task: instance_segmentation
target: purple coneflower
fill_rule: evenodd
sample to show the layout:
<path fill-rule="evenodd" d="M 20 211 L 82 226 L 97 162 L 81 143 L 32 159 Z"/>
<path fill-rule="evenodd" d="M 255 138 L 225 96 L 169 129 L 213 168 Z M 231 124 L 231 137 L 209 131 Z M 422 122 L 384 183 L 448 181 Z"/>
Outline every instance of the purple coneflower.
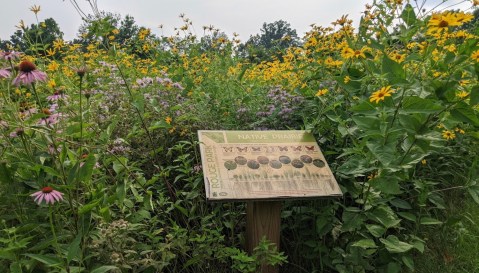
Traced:
<path fill-rule="evenodd" d="M 49 203 L 53 204 L 57 201 L 59 201 L 63 200 L 63 193 L 60 192 L 55 190 L 51 187 L 48 186 L 43 188 L 39 191 L 32 194 L 30 196 L 35 197 L 34 200 L 37 204 L 41 204 L 44 199 L 47 205 Z"/>
<path fill-rule="evenodd" d="M 13 51 L 9 52 L 0 52 L 0 59 L 2 59 L 10 61 L 16 59 L 18 59 L 20 56 L 21 52 L 18 52 Z"/>
<path fill-rule="evenodd" d="M 9 78 L 11 74 L 9 70 L 7 69 L 0 69 L 0 79 L 3 78 Z"/>
<path fill-rule="evenodd" d="M 20 63 L 19 68 L 19 73 L 17 77 L 13 80 L 13 84 L 17 86 L 21 84 L 28 85 L 33 83 L 37 81 L 46 81 L 47 77 L 47 74 L 39 70 L 37 70 L 35 65 L 31 62 L 27 60 L 25 60 Z"/>

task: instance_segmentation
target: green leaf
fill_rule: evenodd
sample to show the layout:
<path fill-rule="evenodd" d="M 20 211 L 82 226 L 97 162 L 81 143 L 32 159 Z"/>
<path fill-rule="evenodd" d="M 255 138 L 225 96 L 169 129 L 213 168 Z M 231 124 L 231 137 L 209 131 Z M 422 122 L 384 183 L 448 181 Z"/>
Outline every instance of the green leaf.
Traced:
<path fill-rule="evenodd" d="M 401 19 L 405 22 L 407 26 L 413 26 L 416 24 L 417 20 L 417 18 L 413 7 L 409 4 L 407 4 L 404 8 L 402 13 L 401 15 Z"/>
<path fill-rule="evenodd" d="M 90 211 L 94 208 L 100 203 L 101 199 L 97 199 L 85 205 L 81 206 L 78 212 L 81 215 L 86 213 Z"/>
<path fill-rule="evenodd" d="M 95 156 L 93 154 L 89 154 L 84 163 L 80 168 L 79 171 L 78 180 L 81 181 L 85 182 L 90 180 L 91 178 L 94 166 L 95 166 L 96 160 Z"/>
<path fill-rule="evenodd" d="M 413 272 L 414 270 L 414 261 L 412 257 L 410 256 L 402 256 L 401 258 L 404 264 Z"/>
<path fill-rule="evenodd" d="M 371 131 L 375 131 L 379 132 L 380 130 L 380 123 L 378 118 L 374 116 L 354 116 L 352 118 L 355 123 L 358 127 L 361 130 L 370 132 Z"/>
<path fill-rule="evenodd" d="M 399 208 L 406 209 L 412 209 L 411 205 L 407 201 L 397 198 L 394 199 L 390 201 L 391 205 L 392 205 Z"/>
<path fill-rule="evenodd" d="M 13 181 L 10 171 L 11 170 L 7 167 L 6 162 L 0 162 L 0 182 L 5 183 L 3 184 L 8 185 L 12 183 Z"/>
<path fill-rule="evenodd" d="M 410 97 L 405 97 L 402 103 L 402 107 L 400 109 L 400 113 L 432 113 L 440 111 L 444 108 L 433 100 L 420 98 L 421 97 L 412 96 L 408 96 Z"/>
<path fill-rule="evenodd" d="M 456 106 L 450 112 L 452 117 L 457 120 L 460 121 L 469 123 L 475 126 L 479 126 L 479 119 L 473 109 L 469 106 L 463 102 L 456 104 Z"/>
<path fill-rule="evenodd" d="M 374 241 L 375 240 L 369 239 L 362 239 L 352 244 L 352 246 L 357 247 L 359 247 L 365 249 L 373 248 L 377 248 L 377 246 Z"/>
<path fill-rule="evenodd" d="M 375 178 L 370 181 L 371 186 L 385 194 L 391 194 L 396 195 L 394 194 L 399 194 L 402 192 L 399 184 L 399 180 L 395 177 L 381 176 L 376 178 Z"/>
<path fill-rule="evenodd" d="M 14 262 L 10 264 L 10 273 L 22 273 L 22 267 L 20 262 Z"/>
<path fill-rule="evenodd" d="M 379 239 L 385 246 L 387 250 L 391 253 L 403 253 L 408 251 L 412 249 L 414 246 L 405 242 L 400 241 L 397 237 L 393 235 L 389 235 L 386 239 L 382 238 Z"/>
<path fill-rule="evenodd" d="M 398 215 L 404 218 L 413 222 L 416 222 L 416 217 L 413 213 L 407 212 L 398 212 Z"/>
<path fill-rule="evenodd" d="M 383 225 L 384 227 L 389 228 L 397 226 L 400 222 L 401 220 L 397 218 L 396 214 L 392 210 L 390 207 L 386 206 L 380 206 L 376 208 L 371 212 L 368 212 L 368 215 L 369 219 L 373 220 Z"/>
<path fill-rule="evenodd" d="M 390 145 L 381 145 L 380 143 L 372 141 L 369 141 L 366 145 L 372 153 L 378 160 L 380 162 L 384 165 L 387 166 L 393 161 L 397 158 L 395 146 L 394 148 L 393 143 Z"/>
<path fill-rule="evenodd" d="M 362 114 L 373 114 L 377 113 L 377 109 L 376 108 L 373 104 L 366 100 L 361 103 L 354 106 L 350 109 L 354 112 Z"/>
<path fill-rule="evenodd" d="M 102 266 L 100 267 L 95 269 L 90 272 L 91 273 L 101 273 L 110 272 L 108 271 L 115 269 L 119 269 L 115 266 Z"/>
<path fill-rule="evenodd" d="M 479 103 L 479 86 L 477 85 L 473 87 L 470 92 L 470 99 L 469 103 L 472 107 L 473 106 Z"/>
<path fill-rule="evenodd" d="M 80 244 L 83 236 L 80 232 L 70 244 L 68 247 L 67 259 L 68 263 L 71 261 L 75 258 L 79 258 L 81 257 L 81 253 Z"/>
<path fill-rule="evenodd" d="M 43 255 L 37 254 L 23 254 L 26 256 L 36 260 L 44 264 L 49 266 L 53 266 L 60 265 L 62 262 L 62 260 L 56 257 L 52 256 Z"/>
<path fill-rule="evenodd" d="M 118 174 L 125 169 L 125 166 L 127 166 L 128 159 L 124 157 L 120 157 L 119 156 L 118 161 L 113 161 L 113 167 L 114 171 Z"/>
<path fill-rule="evenodd" d="M 383 74 L 387 74 L 388 79 L 393 81 L 399 79 L 403 78 L 404 74 L 404 70 L 400 64 L 390 59 L 388 55 L 384 54 L 382 61 L 382 72 Z"/>
<path fill-rule="evenodd" d="M 366 227 L 370 233 L 372 235 L 377 238 L 382 237 L 384 233 L 387 230 L 383 227 L 378 225 L 370 224 L 371 225 L 366 225 Z"/>
<path fill-rule="evenodd" d="M 436 219 L 429 217 L 422 217 L 420 220 L 420 224 L 425 225 L 438 225 L 444 223 Z"/>

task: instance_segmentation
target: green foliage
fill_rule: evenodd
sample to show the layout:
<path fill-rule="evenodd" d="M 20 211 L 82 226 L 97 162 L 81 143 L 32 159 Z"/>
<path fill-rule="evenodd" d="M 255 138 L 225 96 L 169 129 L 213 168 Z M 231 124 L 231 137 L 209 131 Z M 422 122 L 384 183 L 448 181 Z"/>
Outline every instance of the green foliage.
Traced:
<path fill-rule="evenodd" d="M 0 60 L 2 67 L 12 67 L 0 77 L 0 221 L 0 268 L 15 272 L 257 272 L 264 264 L 281 265 L 283 272 L 412 272 L 416 270 L 415 257 L 434 248 L 422 230 L 456 226 L 468 231 L 471 217 L 456 218 L 446 213 L 449 207 L 448 194 L 458 191 L 479 203 L 478 166 L 479 117 L 477 113 L 478 91 L 477 37 L 455 25 L 434 33 L 434 18 L 408 4 L 400 5 L 391 1 L 378 1 L 366 12 L 356 33 L 346 16 L 335 22 L 335 28 L 312 27 L 300 48 L 295 31 L 284 21 L 264 25 L 261 34 L 249 41 L 256 53 L 242 51 L 237 40 L 228 37 L 212 27 L 205 27 L 205 36 L 199 40 L 193 32 L 190 20 L 181 15 L 184 24 L 175 36 L 157 38 L 147 29 L 135 25 L 133 18 L 101 13 L 88 18 L 80 30 L 81 38 L 68 45 L 39 35 L 39 25 L 22 29 L 15 46 L 25 42 L 25 52 L 35 57 L 36 69 L 48 72 L 49 83 L 37 82 L 16 87 L 10 83 L 20 73 L 14 69 L 17 60 Z M 208 129 L 305 129 L 314 133 L 345 196 L 339 199 L 285 201 L 283 208 L 281 252 L 264 239 L 251 253 L 244 252 L 245 209 L 243 203 L 206 203 L 196 131 Z M 47 195 L 52 190 L 63 192 L 63 201 L 36 204 L 31 195 L 39 191 Z M 61 38 L 51 23 L 51 37 Z M 46 38 L 39 44 L 30 42 L 32 37 Z M 46 58 L 46 49 L 57 48 Z M 466 15 L 458 13 L 442 20 Z"/>

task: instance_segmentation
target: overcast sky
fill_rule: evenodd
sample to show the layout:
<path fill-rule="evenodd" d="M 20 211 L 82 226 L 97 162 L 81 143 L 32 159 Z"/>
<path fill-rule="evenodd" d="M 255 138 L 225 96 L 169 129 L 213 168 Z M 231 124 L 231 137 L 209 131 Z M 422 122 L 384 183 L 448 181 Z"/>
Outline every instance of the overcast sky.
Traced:
<path fill-rule="evenodd" d="M 248 39 L 250 35 L 259 33 L 261 27 L 264 22 L 270 23 L 281 19 L 290 23 L 293 29 L 297 30 L 298 35 L 302 37 L 306 31 L 310 30 L 310 25 L 314 23 L 318 25 L 326 26 L 345 14 L 349 14 L 349 18 L 353 19 L 356 26 L 365 5 L 373 0 L 220 0 L 97 0 L 99 9 L 105 11 L 121 14 L 123 16 L 128 14 L 133 16 L 138 25 L 151 28 L 154 33 L 168 36 L 173 34 L 173 29 L 182 25 L 179 15 L 183 13 L 192 21 L 197 35 L 201 35 L 203 31 L 202 27 L 206 25 L 212 25 L 224 32 L 231 37 L 233 32 L 240 34 L 240 38 L 244 41 Z M 40 6 L 41 10 L 38 16 L 40 21 L 51 17 L 56 20 L 64 34 L 65 40 L 70 40 L 74 38 L 82 21 L 81 17 L 77 12 L 69 0 L 0 0 L 0 39 L 9 39 L 16 29 L 21 19 L 28 25 L 36 22 L 35 16 L 29 9 L 34 5 Z M 87 0 L 76 0 L 85 12 L 91 13 Z M 471 6 L 470 0 L 466 0 L 465 3 L 455 7 L 465 9 Z M 442 2 L 442 0 L 426 0 L 429 5 Z M 449 0 L 449 3 L 464 2 L 460 0 Z M 158 28 L 159 24 L 163 24 L 163 32 Z"/>

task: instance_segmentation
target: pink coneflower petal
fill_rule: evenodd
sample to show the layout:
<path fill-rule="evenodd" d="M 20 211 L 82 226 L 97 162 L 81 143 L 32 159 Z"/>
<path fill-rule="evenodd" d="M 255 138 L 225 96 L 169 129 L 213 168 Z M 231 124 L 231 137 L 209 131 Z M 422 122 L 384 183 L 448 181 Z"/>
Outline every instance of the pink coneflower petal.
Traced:
<path fill-rule="evenodd" d="M 6 69 L 0 69 L 0 79 L 3 78 L 9 78 L 11 75 L 10 71 Z"/>
<path fill-rule="evenodd" d="M 53 204 L 57 201 L 59 201 L 63 200 L 63 193 L 60 192 L 55 190 L 54 191 L 52 187 L 46 187 L 42 188 L 43 189 L 30 195 L 33 197 L 35 197 L 33 201 L 40 205 L 44 199 L 46 204 Z"/>
<path fill-rule="evenodd" d="M 41 204 L 41 203 L 43 200 L 45 196 L 45 194 L 41 193 L 41 194 L 37 196 L 37 197 L 33 200 L 39 204 Z"/>
<path fill-rule="evenodd" d="M 20 63 L 19 68 L 19 72 L 18 76 L 14 79 L 12 83 L 16 86 L 18 86 L 21 84 L 28 85 L 33 83 L 37 81 L 46 81 L 47 79 L 47 74 L 41 71 L 36 69 L 36 67 L 32 62 L 25 60 Z"/>

